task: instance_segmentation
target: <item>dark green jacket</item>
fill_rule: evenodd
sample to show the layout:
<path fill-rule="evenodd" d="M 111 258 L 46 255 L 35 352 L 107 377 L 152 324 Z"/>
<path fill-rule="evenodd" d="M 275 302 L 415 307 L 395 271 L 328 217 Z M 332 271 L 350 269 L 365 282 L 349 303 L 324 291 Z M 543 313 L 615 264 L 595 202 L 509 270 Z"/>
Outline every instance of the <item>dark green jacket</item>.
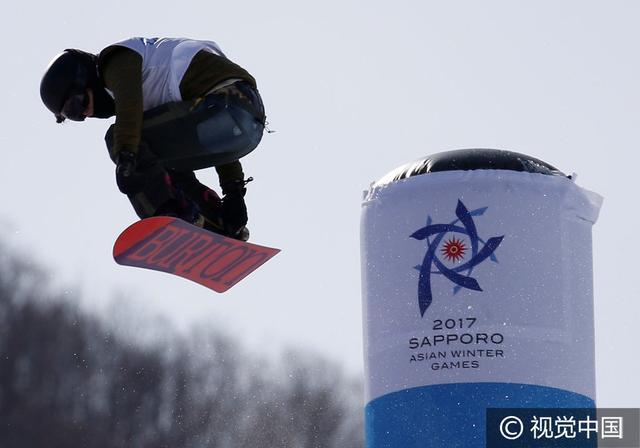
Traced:
<path fill-rule="evenodd" d="M 99 58 L 99 67 L 106 87 L 114 94 L 116 117 L 114 133 L 114 153 L 125 150 L 135 153 L 139 148 L 143 117 L 142 76 L 142 57 L 133 50 L 120 46 L 111 46 L 102 51 Z M 228 79 L 241 78 L 256 87 L 256 81 L 246 70 L 228 59 L 206 51 L 199 51 L 192 60 L 180 84 L 180 90 L 183 100 L 192 100 L 204 96 L 220 83 Z M 228 180 L 243 179 L 242 167 L 239 161 L 216 167 L 222 185 Z"/>

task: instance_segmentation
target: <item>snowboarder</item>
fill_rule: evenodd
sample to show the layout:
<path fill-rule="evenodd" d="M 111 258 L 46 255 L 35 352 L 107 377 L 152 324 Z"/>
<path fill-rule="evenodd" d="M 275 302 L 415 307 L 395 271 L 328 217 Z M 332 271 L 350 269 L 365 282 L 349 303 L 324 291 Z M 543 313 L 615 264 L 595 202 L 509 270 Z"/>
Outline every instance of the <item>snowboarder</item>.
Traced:
<path fill-rule="evenodd" d="M 119 190 L 127 195 L 140 218 L 163 215 L 176 217 L 209 230 L 244 241 L 248 239 L 246 204 L 244 200 L 246 185 L 252 178 L 246 179 L 239 159 L 255 149 L 261 140 L 265 125 L 265 111 L 254 79 L 244 68 L 229 60 L 215 42 L 179 38 L 132 38 L 108 46 L 97 55 L 70 48 L 54 58 L 43 76 L 40 89 L 42 100 L 60 124 L 66 120 L 83 121 L 88 117 L 103 118 L 116 117 L 115 124 L 110 127 L 105 137 L 110 156 L 116 165 L 116 180 Z M 218 175 L 223 197 L 198 181 L 193 171 L 214 166 Z"/>

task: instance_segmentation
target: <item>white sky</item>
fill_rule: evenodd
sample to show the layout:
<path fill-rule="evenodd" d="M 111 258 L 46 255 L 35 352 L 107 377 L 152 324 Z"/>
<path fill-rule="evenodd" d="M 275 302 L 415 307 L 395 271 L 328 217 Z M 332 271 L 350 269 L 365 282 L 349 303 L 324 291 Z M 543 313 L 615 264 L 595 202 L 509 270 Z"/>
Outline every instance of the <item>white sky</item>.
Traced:
<path fill-rule="evenodd" d="M 55 282 L 79 285 L 99 311 L 116 291 L 140 313 L 165 315 L 186 328 L 200 322 L 229 331 L 251 351 L 271 351 L 287 344 L 329 356 L 356 374 L 362 369 L 359 228 L 361 192 L 373 181 L 399 165 L 431 153 L 457 148 L 484 147 L 510 149 L 544 159 L 566 172 L 579 173 L 578 183 L 605 196 L 604 208 L 594 230 L 598 398 L 603 406 L 640 406 L 637 322 L 640 308 L 637 185 L 640 102 L 638 47 L 640 40 L 640 3 L 633 1 L 376 1 L 323 0 L 314 3 L 286 0 L 236 2 L 86 1 L 42 2 L 28 0 L 6 4 L 0 19 L 3 61 L 0 75 L 4 104 L 0 110 L 4 163 L 0 164 L 1 226 L 12 244 L 43 261 L 53 270 Z M 182 36 L 216 40 L 229 57 L 249 69 L 257 79 L 275 135 L 266 135 L 259 149 L 244 160 L 245 172 L 255 178 L 248 195 L 252 241 L 282 248 L 283 252 L 225 296 L 172 276 L 117 266 L 111 259 L 111 247 L 118 233 L 136 218 L 127 201 L 116 189 L 112 164 L 101 139 L 109 123 L 103 120 L 59 126 L 41 104 L 38 91 L 41 74 L 51 58 L 66 47 L 95 51 L 129 36 Z M 216 186 L 215 172 L 204 171 L 199 179 Z"/>

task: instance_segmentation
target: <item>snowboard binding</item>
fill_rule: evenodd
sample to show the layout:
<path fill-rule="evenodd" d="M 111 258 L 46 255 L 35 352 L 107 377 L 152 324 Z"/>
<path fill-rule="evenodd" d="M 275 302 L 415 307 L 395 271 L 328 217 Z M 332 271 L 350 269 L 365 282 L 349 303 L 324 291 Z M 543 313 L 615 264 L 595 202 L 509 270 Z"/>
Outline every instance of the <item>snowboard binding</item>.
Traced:
<path fill-rule="evenodd" d="M 242 227 L 234 231 L 228 228 L 224 223 L 219 213 L 212 214 L 210 213 L 201 213 L 202 225 L 197 225 L 208 231 L 242 241 L 248 241 L 250 234 L 249 229 L 245 226 Z"/>

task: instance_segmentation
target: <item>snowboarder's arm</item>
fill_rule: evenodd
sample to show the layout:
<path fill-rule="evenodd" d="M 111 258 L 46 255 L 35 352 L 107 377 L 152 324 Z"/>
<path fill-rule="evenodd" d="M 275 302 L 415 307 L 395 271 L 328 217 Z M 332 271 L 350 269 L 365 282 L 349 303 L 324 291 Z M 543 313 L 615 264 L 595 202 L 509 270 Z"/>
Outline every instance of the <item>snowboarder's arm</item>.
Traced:
<path fill-rule="evenodd" d="M 122 151 L 137 153 L 140 139 L 143 116 L 142 76 L 142 57 L 134 51 L 123 47 L 111 47 L 101 54 L 101 68 L 106 87 L 114 94 L 116 117 L 114 132 L 114 155 Z"/>
<path fill-rule="evenodd" d="M 216 171 L 218 175 L 220 183 L 220 186 L 224 188 L 225 184 L 239 180 L 244 180 L 244 175 L 242 167 L 240 161 L 236 161 L 224 165 L 216 166 Z"/>

